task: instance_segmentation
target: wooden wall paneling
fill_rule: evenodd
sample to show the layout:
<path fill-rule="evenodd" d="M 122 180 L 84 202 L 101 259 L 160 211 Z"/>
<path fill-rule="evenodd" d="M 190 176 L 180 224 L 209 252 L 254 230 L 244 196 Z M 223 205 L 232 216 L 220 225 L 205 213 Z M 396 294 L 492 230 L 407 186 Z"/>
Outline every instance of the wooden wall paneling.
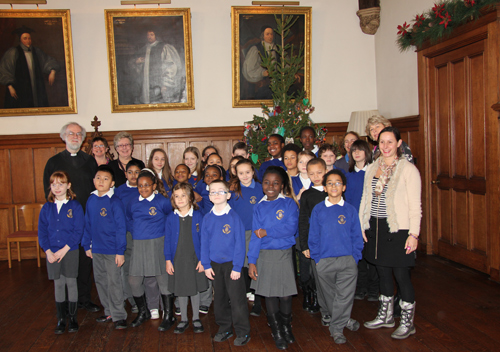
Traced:
<path fill-rule="evenodd" d="M 11 177 L 10 158 L 10 154 L 8 149 L 0 149 L 0 183 L 1 187 L 0 198 L 0 204 L 12 204 L 12 190 Z"/>
<path fill-rule="evenodd" d="M 232 150 L 233 144 L 237 142 L 238 141 L 230 140 L 212 140 L 212 145 L 216 147 L 223 160 L 223 166 L 225 170 L 227 170 L 230 162 L 230 160 L 232 157 Z"/>
<path fill-rule="evenodd" d="M 54 155 L 54 151 L 53 148 L 37 148 L 33 150 L 34 173 L 35 191 L 35 202 L 40 203 L 45 203 L 45 195 L 43 187 L 43 175 L 46 163 L 47 163 L 48 159 Z"/>
<path fill-rule="evenodd" d="M 13 219 L 14 207 L 10 205 L 1 205 L 0 208 L 0 259 L 4 260 L 4 256 L 2 254 L 2 248 L 5 253 L 7 234 L 14 232 L 14 223 Z M 7 259 L 7 255 L 5 254 L 5 259 Z"/>
<path fill-rule="evenodd" d="M 33 157 L 33 149 L 29 148 L 24 149 L 14 149 L 10 150 L 13 194 L 13 204 L 20 204 L 35 203 L 35 189 Z"/>
<path fill-rule="evenodd" d="M 169 161 L 172 172 L 173 174 L 175 170 L 175 167 L 179 164 L 183 163 L 183 161 L 182 154 L 186 147 L 186 143 L 184 142 L 169 142 L 167 148 Z"/>

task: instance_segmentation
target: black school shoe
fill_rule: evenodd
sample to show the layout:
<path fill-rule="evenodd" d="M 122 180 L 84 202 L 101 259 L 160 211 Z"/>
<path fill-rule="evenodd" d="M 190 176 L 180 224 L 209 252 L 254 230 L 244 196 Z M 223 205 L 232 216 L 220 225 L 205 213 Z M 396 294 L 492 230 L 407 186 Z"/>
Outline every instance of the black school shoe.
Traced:
<path fill-rule="evenodd" d="M 112 322 L 112 318 L 113 317 L 104 315 L 97 318 L 96 317 L 96 321 L 100 323 L 103 323 Z"/>
<path fill-rule="evenodd" d="M 231 332 L 220 332 L 222 333 L 217 333 L 214 337 L 214 341 L 217 342 L 223 342 L 232 337 L 233 335 L 233 333 Z"/>
<path fill-rule="evenodd" d="M 127 328 L 127 324 L 125 320 L 119 320 L 115 322 L 114 323 L 115 329 L 119 330 L 124 329 L 125 329 Z"/>
<path fill-rule="evenodd" d="M 90 301 L 88 301 L 83 303 L 79 302 L 78 303 L 78 309 L 85 309 L 89 312 L 96 312 L 100 311 L 100 307 L 92 302 Z"/>
<path fill-rule="evenodd" d="M 197 320 L 193 320 L 193 331 L 196 333 L 200 333 L 204 332 L 204 328 L 200 320 L 198 318 Z"/>

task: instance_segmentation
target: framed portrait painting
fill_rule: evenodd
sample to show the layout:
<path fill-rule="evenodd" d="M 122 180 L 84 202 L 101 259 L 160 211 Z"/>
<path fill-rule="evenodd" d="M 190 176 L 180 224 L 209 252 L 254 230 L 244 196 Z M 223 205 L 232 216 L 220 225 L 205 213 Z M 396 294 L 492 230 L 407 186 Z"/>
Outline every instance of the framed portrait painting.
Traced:
<path fill-rule="evenodd" d="M 311 23 L 312 7 L 240 7 L 234 6 L 232 10 L 232 55 L 233 107 L 260 107 L 262 103 L 272 106 L 272 93 L 269 87 L 270 82 L 266 69 L 261 66 L 261 57 L 267 54 L 273 55 L 276 43 L 282 44 L 282 40 L 280 34 L 276 32 L 276 15 L 281 19 L 282 14 L 297 17 L 289 33 L 284 40 L 285 44 L 293 44 L 294 54 L 298 54 L 301 44 L 304 49 L 303 67 L 298 73 L 291 89 L 296 91 L 304 89 L 307 97 L 311 98 Z"/>
<path fill-rule="evenodd" d="M 177 9 L 142 9 L 120 10 L 105 10 L 111 95 L 111 104 L 112 112 L 125 112 L 194 109 L 194 89 L 192 66 L 191 25 L 190 8 L 179 8 Z"/>
<path fill-rule="evenodd" d="M 0 116 L 19 116 L 53 114 L 64 114 L 77 113 L 74 71 L 70 14 L 70 10 L 0 10 Z"/>

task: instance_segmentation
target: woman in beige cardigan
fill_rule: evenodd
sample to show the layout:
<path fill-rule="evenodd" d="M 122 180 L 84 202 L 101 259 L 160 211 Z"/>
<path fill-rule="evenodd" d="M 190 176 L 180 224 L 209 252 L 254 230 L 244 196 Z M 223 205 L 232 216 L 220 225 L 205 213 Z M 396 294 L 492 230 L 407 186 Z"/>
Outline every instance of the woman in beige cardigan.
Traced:
<path fill-rule="evenodd" d="M 421 181 L 419 172 L 415 166 L 402 157 L 401 147 L 402 141 L 398 129 L 393 127 L 386 127 L 379 133 L 378 140 L 381 153 L 378 159 L 368 167 L 365 175 L 364 188 L 360 208 L 360 218 L 366 242 L 365 249 L 366 260 L 376 266 L 380 279 L 380 307 L 376 318 L 364 324 L 366 328 L 375 329 L 383 327 L 394 327 L 395 323 L 393 318 L 394 302 L 394 295 L 393 274 L 397 282 L 401 296 L 400 306 L 402 310 L 400 325 L 391 335 L 394 339 L 403 339 L 416 332 L 413 323 L 415 308 L 415 298 L 414 289 L 410 279 L 410 270 L 415 264 L 415 252 L 417 248 L 421 216 Z"/>

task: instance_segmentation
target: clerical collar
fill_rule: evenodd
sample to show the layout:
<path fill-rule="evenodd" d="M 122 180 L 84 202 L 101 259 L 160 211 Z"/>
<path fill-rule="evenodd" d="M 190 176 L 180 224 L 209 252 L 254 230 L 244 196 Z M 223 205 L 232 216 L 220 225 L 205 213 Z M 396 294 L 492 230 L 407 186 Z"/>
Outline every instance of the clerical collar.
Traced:
<path fill-rule="evenodd" d="M 321 192 L 324 192 L 324 187 L 323 185 L 315 186 L 314 185 L 311 187 Z"/>
<path fill-rule="evenodd" d="M 31 52 L 32 51 L 31 47 L 28 47 L 21 43 L 20 44 L 21 48 L 25 51 Z"/>

